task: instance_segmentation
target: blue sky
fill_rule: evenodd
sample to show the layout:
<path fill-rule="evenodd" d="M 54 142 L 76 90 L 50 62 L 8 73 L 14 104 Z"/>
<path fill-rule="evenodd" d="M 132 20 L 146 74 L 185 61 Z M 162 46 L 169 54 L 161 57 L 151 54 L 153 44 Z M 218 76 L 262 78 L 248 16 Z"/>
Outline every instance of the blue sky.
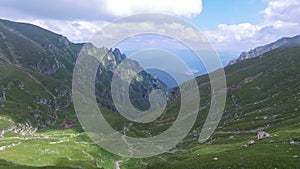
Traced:
<path fill-rule="evenodd" d="M 272 42 L 282 37 L 293 36 L 300 34 L 299 30 L 300 24 L 300 0 L 183 0 L 162 0 L 158 1 L 140 0 L 45 0 L 0 0 L 0 18 L 31 23 L 53 31 L 67 37 L 74 42 L 86 42 L 96 33 L 116 19 L 146 12 L 155 13 L 162 13 L 176 16 L 186 20 L 196 26 L 212 43 L 224 62 L 237 57 L 242 51 L 246 51 L 256 47 L 262 45 Z M 132 46 L 138 48 L 150 46 L 155 44 L 159 47 L 164 42 L 147 37 L 138 41 L 130 41 L 134 44 L 123 45 L 122 51 L 130 51 Z M 158 28 L 160 25 L 147 23 L 148 27 Z M 114 36 L 118 37 L 122 31 L 116 31 Z M 133 29 L 137 25 L 131 25 Z M 166 29 L 161 27 L 159 29 Z"/>
<path fill-rule="evenodd" d="M 267 3 L 260 0 L 203 0 L 203 8 L 202 13 L 195 17 L 191 19 L 191 22 L 198 26 L 201 29 L 215 29 L 218 25 L 222 23 L 231 24 L 235 24 L 247 22 L 254 24 L 257 24 L 263 22 L 262 14 L 260 12 L 267 7 Z"/>

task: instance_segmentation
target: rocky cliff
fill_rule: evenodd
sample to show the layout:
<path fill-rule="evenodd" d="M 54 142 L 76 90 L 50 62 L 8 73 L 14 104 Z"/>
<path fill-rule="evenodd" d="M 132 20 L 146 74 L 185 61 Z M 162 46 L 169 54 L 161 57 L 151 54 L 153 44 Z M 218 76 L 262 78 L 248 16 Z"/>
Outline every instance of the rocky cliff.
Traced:
<path fill-rule="evenodd" d="M 238 59 L 230 61 L 229 65 L 230 64 L 233 64 L 240 61 L 247 59 L 256 57 L 261 56 L 266 53 L 274 49 L 285 47 L 295 47 L 300 46 L 300 35 L 293 37 L 287 37 L 280 39 L 275 42 L 262 46 L 258 47 L 247 52 L 242 52 Z"/>

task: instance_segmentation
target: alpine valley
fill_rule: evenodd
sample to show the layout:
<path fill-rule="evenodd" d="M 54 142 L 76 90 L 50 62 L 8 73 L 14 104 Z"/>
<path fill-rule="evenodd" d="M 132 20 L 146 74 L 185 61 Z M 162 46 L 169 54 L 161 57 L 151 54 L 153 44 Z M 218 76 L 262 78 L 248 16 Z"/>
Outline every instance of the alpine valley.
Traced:
<path fill-rule="evenodd" d="M 148 137 L 157 135 L 171 126 L 176 119 L 180 106 L 180 95 L 178 87 L 167 89 L 165 84 L 154 76 L 143 71 L 139 73 L 130 85 L 130 100 L 138 108 L 144 110 L 149 108 L 148 95 L 153 89 L 163 89 L 168 95 L 168 103 L 164 113 L 153 122 L 145 124 L 135 123 L 126 119 L 117 112 L 112 102 L 110 85 L 114 70 L 127 57 L 118 49 L 97 48 L 91 44 L 77 43 L 70 42 L 67 38 L 34 25 L 4 20 L 0 20 L 0 168 L 74 168 L 131 169 L 181 169 L 220 168 L 299 168 L 300 160 L 300 37 L 284 38 L 273 43 L 242 53 L 240 57 L 225 68 L 227 87 L 227 97 L 225 109 L 222 119 L 213 135 L 203 144 L 198 144 L 198 137 L 210 107 L 211 94 L 208 74 L 196 77 L 201 95 L 200 111 L 192 129 L 185 139 L 178 145 L 164 154 L 144 159 L 131 159 L 123 158 L 105 151 L 92 141 L 81 127 L 74 110 L 72 98 L 72 73 L 78 56 L 84 45 L 88 45 L 101 53 L 106 53 L 99 67 L 95 82 L 97 102 L 105 118 L 114 129 L 131 136 L 138 137 Z M 132 60 L 134 67 L 140 67 L 139 63 Z M 189 85 L 188 81 L 181 85 Z"/>

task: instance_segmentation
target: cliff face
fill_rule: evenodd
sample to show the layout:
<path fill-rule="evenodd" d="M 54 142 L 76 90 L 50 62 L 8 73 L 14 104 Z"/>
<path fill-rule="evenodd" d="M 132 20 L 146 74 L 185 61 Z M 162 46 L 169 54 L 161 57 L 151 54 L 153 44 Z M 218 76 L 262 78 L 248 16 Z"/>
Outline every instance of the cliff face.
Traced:
<path fill-rule="evenodd" d="M 267 45 L 258 47 L 247 52 L 242 52 L 238 59 L 230 61 L 229 65 L 230 64 L 233 64 L 239 62 L 243 60 L 252 58 L 257 57 L 263 55 L 263 54 L 275 49 L 285 47 L 295 47 L 300 46 L 300 35 L 297 36 L 289 38 L 284 38 L 280 39 L 275 42 L 268 44 Z"/>

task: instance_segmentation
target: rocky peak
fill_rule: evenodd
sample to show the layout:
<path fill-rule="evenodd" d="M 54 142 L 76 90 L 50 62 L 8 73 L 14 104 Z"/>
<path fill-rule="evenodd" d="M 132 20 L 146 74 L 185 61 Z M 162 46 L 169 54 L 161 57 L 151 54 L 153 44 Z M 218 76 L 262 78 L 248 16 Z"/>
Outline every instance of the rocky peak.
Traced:
<path fill-rule="evenodd" d="M 67 85 L 70 85 L 72 81 L 72 74 L 78 56 L 81 51 L 87 50 L 89 56 L 103 56 L 103 60 L 100 64 L 98 70 L 95 83 L 97 96 L 101 98 L 99 102 L 101 104 L 107 108 L 114 109 L 109 105 L 111 101 L 110 92 L 111 94 L 110 85 L 113 74 L 117 67 L 126 57 L 119 49 L 115 48 L 115 49 L 103 47 L 98 48 L 90 43 L 82 43 L 78 44 L 70 42 L 67 38 L 62 35 L 59 35 L 47 30 L 31 24 L 13 22 L 0 19 L 0 61 L 5 62 L 8 64 L 29 69 L 51 77 Z M 62 96 L 61 99 L 49 98 L 39 97 L 34 101 L 40 107 L 44 107 L 45 110 L 37 110 L 35 116 L 37 119 L 39 126 L 46 126 L 55 124 L 56 117 L 56 111 L 64 109 L 71 105 L 71 96 Z M 160 81 L 154 78 L 149 74 L 144 71 L 142 71 L 137 78 L 132 80 L 132 102 L 136 102 L 137 105 L 144 105 L 148 100 L 147 95 L 154 89 L 165 89 L 165 85 Z M 131 60 L 130 63 L 130 67 L 136 70 L 141 70 L 141 66 L 137 61 Z M 5 91 L 0 91 L 0 103 L 6 100 Z M 50 116 L 47 120 L 43 119 L 37 114 L 46 114 Z M 89 68 L 88 62 L 85 68 Z M 53 100 L 50 103 L 49 99 Z"/>
<path fill-rule="evenodd" d="M 229 65 L 239 62 L 243 60 L 252 58 L 257 57 L 263 55 L 263 54 L 275 49 L 285 47 L 295 47 L 300 46 L 300 35 L 293 37 L 288 37 L 282 38 L 278 40 L 275 42 L 262 46 L 258 47 L 247 52 L 242 52 L 238 58 L 239 59 L 237 59 L 230 61 Z"/>
<path fill-rule="evenodd" d="M 116 63 L 119 64 L 125 59 L 126 59 L 126 55 L 121 53 L 119 49 L 117 48 L 115 48 L 112 53 L 113 53 L 113 54 L 115 57 Z"/>

